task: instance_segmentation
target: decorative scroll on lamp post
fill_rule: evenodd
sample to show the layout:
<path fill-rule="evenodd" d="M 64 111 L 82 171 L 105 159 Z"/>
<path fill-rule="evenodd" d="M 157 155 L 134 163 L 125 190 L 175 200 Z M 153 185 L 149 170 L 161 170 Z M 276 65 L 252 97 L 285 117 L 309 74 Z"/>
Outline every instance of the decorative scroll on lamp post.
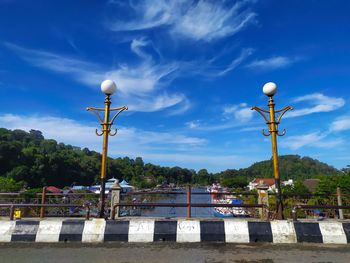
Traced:
<path fill-rule="evenodd" d="M 124 106 L 116 108 L 110 108 L 111 102 L 111 95 L 116 92 L 117 86 L 113 81 L 109 80 L 104 80 L 101 85 L 101 91 L 106 95 L 104 103 L 106 107 L 102 108 L 88 107 L 87 110 L 93 112 L 97 117 L 99 121 L 102 128 L 101 134 L 96 128 L 96 135 L 103 136 L 102 160 L 101 163 L 101 178 L 100 176 L 101 182 L 100 194 L 99 213 L 99 217 L 104 219 L 105 197 L 105 186 L 107 170 L 107 163 L 108 141 L 108 136 L 114 136 L 118 133 L 116 128 L 114 133 L 111 133 L 111 128 L 115 120 L 121 112 L 128 109 L 128 107 Z M 103 120 L 101 117 L 99 112 L 104 112 Z M 110 112 L 115 112 L 112 118 L 110 118 Z"/>
<path fill-rule="evenodd" d="M 277 87 L 275 83 L 271 82 L 267 82 L 263 87 L 263 93 L 269 97 L 268 106 L 270 110 L 266 110 L 256 107 L 257 106 L 252 107 L 252 110 L 255 110 L 262 115 L 265 120 L 268 127 L 268 133 L 265 133 L 265 130 L 263 128 L 262 132 L 264 136 L 271 136 L 272 146 L 272 150 L 273 164 L 275 183 L 277 195 L 276 202 L 277 215 L 277 219 L 283 219 L 283 202 L 281 188 L 280 178 L 279 174 L 278 155 L 277 140 L 277 136 L 283 136 L 287 130 L 283 129 L 282 133 L 279 133 L 278 126 L 283 115 L 289 110 L 294 109 L 290 106 L 287 106 L 280 110 L 275 110 L 275 104 L 273 98 L 277 91 Z M 268 116 L 265 115 L 268 114 Z"/>

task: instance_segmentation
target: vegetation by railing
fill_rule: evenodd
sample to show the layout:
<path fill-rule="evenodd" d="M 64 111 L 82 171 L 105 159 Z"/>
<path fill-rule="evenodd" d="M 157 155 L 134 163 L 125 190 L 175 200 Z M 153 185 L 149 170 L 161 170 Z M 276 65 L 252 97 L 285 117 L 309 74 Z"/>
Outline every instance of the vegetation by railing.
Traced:
<path fill-rule="evenodd" d="M 14 220 L 15 208 L 53 208 L 51 207 L 60 208 L 80 208 L 85 209 L 86 213 L 85 214 L 85 218 L 87 221 L 90 217 L 90 206 L 87 204 L 82 206 L 78 205 L 66 204 L 0 204 L 0 207 L 6 207 L 10 208 L 10 212 L 9 214 L 10 220 Z M 44 218 L 44 214 L 40 213 L 40 218 Z"/>
<path fill-rule="evenodd" d="M 22 210 L 21 213 L 22 217 L 63 217 L 71 216 L 78 217 L 84 216 L 85 212 L 84 207 L 88 205 L 91 208 L 92 214 L 97 212 L 98 195 L 91 193 L 47 193 L 44 187 L 42 193 L 0 193 L 0 216 L 7 216 L 11 213 L 9 204 L 14 205 Z"/>
<path fill-rule="evenodd" d="M 314 209 L 331 210 L 338 211 L 338 214 L 340 214 L 343 208 L 344 209 L 350 209 L 350 206 L 348 205 L 297 205 L 293 207 L 292 211 L 292 215 L 293 221 L 297 221 L 298 219 L 298 215 L 297 213 L 299 209 L 306 211 L 309 211 Z M 323 214 L 318 216 L 323 219 L 323 218 L 327 218 L 327 214 L 323 212 Z"/>

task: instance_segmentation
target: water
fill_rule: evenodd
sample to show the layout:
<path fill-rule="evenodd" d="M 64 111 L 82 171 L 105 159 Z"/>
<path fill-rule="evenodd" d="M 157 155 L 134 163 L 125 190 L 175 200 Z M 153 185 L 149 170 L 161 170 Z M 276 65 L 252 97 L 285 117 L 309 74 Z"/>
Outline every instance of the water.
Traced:
<path fill-rule="evenodd" d="M 139 216 L 154 217 L 187 217 L 187 207 L 155 207 L 150 209 L 138 209 L 131 212 L 131 214 L 135 213 Z M 147 198 L 148 202 L 171 203 L 187 203 L 187 198 L 186 194 L 177 194 L 179 195 L 172 194 L 167 195 L 159 195 L 157 199 L 153 201 L 148 201 L 147 196 L 142 196 L 142 198 Z M 213 208 L 207 207 L 202 208 L 192 207 L 191 210 L 191 217 L 203 217 L 207 218 L 214 217 L 213 212 Z M 197 195 L 196 194 L 191 196 L 191 203 L 211 203 L 211 198 L 209 194 Z M 205 193 L 207 189 L 201 188 L 193 188 L 191 192 L 201 192 Z"/>

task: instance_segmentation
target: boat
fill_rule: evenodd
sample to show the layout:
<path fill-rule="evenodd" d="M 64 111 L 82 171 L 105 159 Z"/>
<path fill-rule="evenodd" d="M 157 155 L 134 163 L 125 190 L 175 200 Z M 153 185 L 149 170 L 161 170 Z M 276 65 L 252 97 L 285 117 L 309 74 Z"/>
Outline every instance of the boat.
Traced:
<path fill-rule="evenodd" d="M 236 196 L 230 195 L 226 195 L 226 197 L 222 198 L 220 193 L 224 192 L 222 186 L 221 188 L 220 184 L 217 183 L 207 188 L 207 191 L 211 193 L 211 202 L 215 204 L 232 204 L 239 205 L 244 204 L 242 200 L 236 198 Z M 241 207 L 214 207 L 213 210 L 213 215 L 216 217 L 222 218 L 241 217 L 250 217 L 249 212 L 245 209 Z"/>
<path fill-rule="evenodd" d="M 213 212 L 214 216 L 222 218 L 239 217 L 249 217 L 249 212 L 245 209 L 241 207 L 214 207 L 214 211 Z M 243 201 L 238 199 L 234 199 L 228 198 L 226 199 L 224 199 L 216 200 L 215 203 L 220 204 L 234 204 L 239 205 L 243 204 Z"/>
<path fill-rule="evenodd" d="M 107 180 L 105 184 L 105 194 L 108 194 L 114 185 L 119 182 L 119 180 L 113 177 L 113 178 Z M 119 185 L 121 188 L 123 193 L 129 192 L 133 190 L 134 188 L 133 186 L 129 185 L 129 183 L 125 180 L 123 180 L 123 181 L 119 183 Z M 89 190 L 97 194 L 100 194 L 101 185 L 94 185 L 90 187 Z"/>

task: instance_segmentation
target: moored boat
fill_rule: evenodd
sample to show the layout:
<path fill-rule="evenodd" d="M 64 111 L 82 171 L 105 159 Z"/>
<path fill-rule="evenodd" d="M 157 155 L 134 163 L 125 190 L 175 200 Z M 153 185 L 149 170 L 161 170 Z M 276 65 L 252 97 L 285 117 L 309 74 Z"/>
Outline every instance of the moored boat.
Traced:
<path fill-rule="evenodd" d="M 213 185 L 207 188 L 207 191 L 211 193 L 211 202 L 215 204 L 227 204 L 242 205 L 243 201 L 239 199 L 232 195 L 226 195 L 226 198 L 224 198 L 219 194 L 223 192 L 223 191 L 222 187 L 218 184 L 213 184 Z M 213 215 L 217 217 L 223 218 L 238 217 L 249 217 L 249 212 L 245 209 L 241 207 L 214 207 L 213 210 Z"/>

